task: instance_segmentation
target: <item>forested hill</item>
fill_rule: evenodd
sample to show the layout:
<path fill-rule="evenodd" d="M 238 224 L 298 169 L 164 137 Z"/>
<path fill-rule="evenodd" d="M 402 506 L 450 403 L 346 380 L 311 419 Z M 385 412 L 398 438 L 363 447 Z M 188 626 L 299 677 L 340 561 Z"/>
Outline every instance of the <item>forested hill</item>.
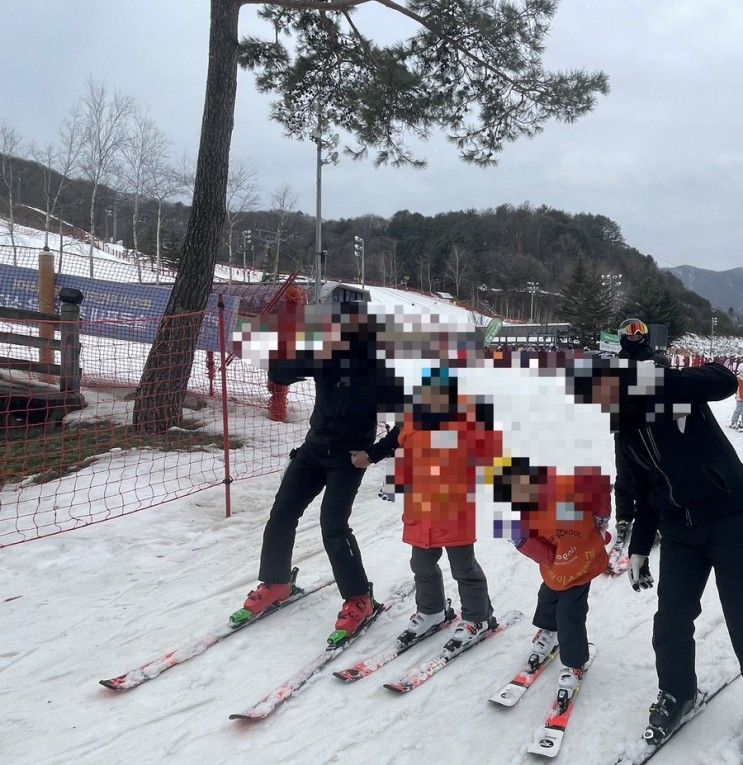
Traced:
<path fill-rule="evenodd" d="M 404 285 L 429 292 L 444 291 L 508 318 L 541 321 L 570 320 L 560 293 L 576 289 L 575 266 L 582 264 L 580 280 L 588 302 L 597 297 L 600 316 L 591 320 L 606 329 L 621 315 L 639 315 L 648 321 L 669 324 L 673 337 L 686 330 L 708 334 L 713 310 L 708 300 L 686 289 L 676 275 L 658 268 L 654 260 L 626 243 L 619 225 L 605 216 L 585 213 L 572 214 L 544 206 L 502 204 L 494 209 L 456 211 L 427 216 L 403 209 L 388 219 L 372 215 L 324 222 L 323 247 L 327 252 L 327 274 L 330 278 L 361 280 L 361 258 L 355 255 L 354 237 L 363 238 L 365 277 L 368 282 L 389 285 Z M 243 211 L 233 214 L 233 260 L 241 266 L 243 259 L 264 270 L 274 270 L 277 248 L 279 272 L 298 270 L 311 275 L 314 266 L 314 217 L 286 208 L 282 210 Z M 98 200 L 97 232 L 113 234 L 112 210 L 117 218 L 117 237 L 131 247 L 131 197 L 104 186 Z M 43 217 L 29 208 L 45 208 L 42 167 L 35 162 L 19 160 L 22 173 L 21 204 L 16 206 L 16 220 L 43 227 Z M 162 238 L 167 259 L 176 262 L 190 208 L 180 202 L 164 206 Z M 64 192 L 62 214 L 77 227 L 86 228 L 90 184 L 76 179 Z M 141 205 L 139 247 L 145 254 L 154 255 L 155 227 L 154 202 Z M 718 311 L 718 333 L 735 334 L 735 317 Z M 225 263 L 228 258 L 227 231 L 218 258 Z M 7 201 L 0 190 L 0 215 L 7 211 Z"/>

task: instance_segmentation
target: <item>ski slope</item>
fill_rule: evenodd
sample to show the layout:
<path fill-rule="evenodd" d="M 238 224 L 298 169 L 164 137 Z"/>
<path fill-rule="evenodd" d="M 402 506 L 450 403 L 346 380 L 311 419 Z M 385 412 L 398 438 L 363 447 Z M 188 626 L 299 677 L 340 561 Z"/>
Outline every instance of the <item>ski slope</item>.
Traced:
<path fill-rule="evenodd" d="M 279 479 L 277 475 L 233 484 L 233 519 L 224 519 L 221 488 L 109 522 L 0 551 L 0 705 L 4 720 L 0 759 L 4 763 L 378 763 L 413 764 L 476 762 L 503 764 L 535 762 L 524 750 L 546 712 L 559 670 L 556 661 L 517 707 L 504 710 L 486 702 L 490 692 L 510 678 L 528 652 L 533 629 L 529 624 L 540 580 L 536 566 L 503 540 L 480 538 L 476 551 L 488 578 L 496 614 L 516 607 L 528 618 L 465 655 L 413 693 L 397 697 L 381 687 L 445 642 L 446 635 L 434 637 L 364 681 L 346 686 L 326 671 L 270 718 L 253 726 L 229 721 L 227 716 L 256 702 L 322 649 L 341 602 L 336 587 L 329 587 L 272 616 L 141 687 L 120 695 L 99 686 L 97 680 L 124 672 L 220 625 L 256 582 L 262 530 Z M 626 579 L 599 578 L 592 588 L 587 629 L 599 652 L 585 682 L 559 761 L 580 765 L 609 764 L 623 743 L 640 735 L 656 691 L 651 636 L 656 591 L 633 593 Z M 506 447 L 539 461 L 551 453 L 555 464 L 612 464 L 612 445 L 604 416 L 594 407 L 575 408 L 557 388 L 542 391 L 535 417 L 526 403 L 536 380 L 525 372 L 494 379 L 502 408 L 512 404 L 504 429 Z M 378 599 L 409 578 L 409 548 L 401 542 L 400 506 L 377 499 L 386 470 L 384 463 L 367 471 L 351 519 Z M 654 763 L 743 763 L 743 681 L 736 682 L 654 759 Z M 736 664 L 712 581 L 697 626 L 699 679 L 735 674 Z M 300 523 L 294 560 L 300 568 L 300 584 L 327 577 L 331 572 L 321 544 L 316 501 Z M 414 607 L 412 601 L 383 616 L 331 669 L 337 669 L 385 647 L 404 627 Z M 733 399 L 712 405 L 722 423 L 730 416 Z M 743 434 L 727 431 L 739 453 L 743 455 Z M 444 562 L 446 587 L 456 603 L 456 591 Z M 657 574 L 657 551 L 650 563 Z"/>
<path fill-rule="evenodd" d="M 122 282 L 135 282 L 140 280 L 144 283 L 153 284 L 158 281 L 156 269 L 147 256 L 140 254 L 139 267 L 134 257 L 134 251 L 117 244 L 100 242 L 92 250 L 94 276 L 99 279 Z M 14 224 L 14 236 L 17 266 L 38 269 L 38 254 L 34 251 L 44 247 L 45 238 L 44 231 L 31 227 Z M 83 276 L 90 276 L 90 246 L 87 242 L 67 236 L 62 236 L 61 273 Z M 218 263 L 215 268 L 214 281 L 259 282 L 263 273 Z M 7 220 L 0 217 L 0 245 L 6 249 L 0 253 L 0 263 L 13 264 L 13 254 Z M 49 231 L 48 245 L 54 257 L 55 269 L 59 272 L 60 234 Z M 168 284 L 173 282 L 174 274 L 164 266 L 158 283 Z"/>
<path fill-rule="evenodd" d="M 499 709 L 486 701 L 492 691 L 511 677 L 528 653 L 533 629 L 528 618 L 467 654 L 415 692 L 398 698 L 381 687 L 444 643 L 447 636 L 434 637 L 364 681 L 346 686 L 326 671 L 264 723 L 248 726 L 229 721 L 227 716 L 256 702 L 322 649 L 341 603 L 336 587 L 326 588 L 127 694 L 114 694 L 96 682 L 126 671 L 220 625 L 256 583 L 262 531 L 280 476 L 233 483 L 233 519 L 224 519 L 221 488 L 70 533 L 0 550 L 0 707 L 3 711 L 0 763 L 320 763 L 341 762 L 425 765 L 469 761 L 503 764 L 535 762 L 525 749 L 547 710 L 558 672 L 557 661 L 515 709 Z M 640 735 L 656 692 L 651 635 L 656 592 L 633 593 L 626 579 L 601 578 L 592 586 L 588 630 L 599 651 L 583 689 L 559 760 L 574 765 L 610 764 L 623 744 Z M 506 370 L 481 376 L 466 392 L 489 392 L 508 451 L 563 470 L 590 464 L 611 471 L 614 450 L 605 417 L 594 407 L 574 407 L 556 378 L 537 378 L 525 370 Z M 401 542 L 400 506 L 376 497 L 390 463 L 370 468 L 359 493 L 352 520 L 378 599 L 409 578 L 409 548 Z M 736 682 L 653 760 L 657 763 L 743 764 L 743 681 Z M 536 565 L 519 555 L 508 542 L 481 536 L 476 553 L 488 577 L 496 615 L 514 608 L 532 614 L 540 581 Z M 732 675 L 737 669 L 714 586 L 710 581 L 697 627 L 699 681 Z M 294 561 L 300 568 L 300 584 L 328 577 L 331 572 L 321 542 L 316 501 L 300 523 Z M 387 614 L 330 669 L 338 669 L 382 649 L 401 632 L 414 608 L 412 601 Z M 372 288 L 372 301 L 469 321 L 467 311 L 426 296 L 385 288 Z M 241 459 L 258 459 L 276 449 L 275 443 L 248 441 Z M 733 400 L 712 404 L 721 423 L 729 421 Z M 743 456 L 743 434 L 725 431 Z M 443 562 L 447 588 L 456 603 L 456 589 Z M 146 481 L 146 474 L 131 477 L 132 483 Z M 86 468 L 77 477 L 82 481 L 94 468 Z M 651 563 L 657 576 L 657 551 Z"/>

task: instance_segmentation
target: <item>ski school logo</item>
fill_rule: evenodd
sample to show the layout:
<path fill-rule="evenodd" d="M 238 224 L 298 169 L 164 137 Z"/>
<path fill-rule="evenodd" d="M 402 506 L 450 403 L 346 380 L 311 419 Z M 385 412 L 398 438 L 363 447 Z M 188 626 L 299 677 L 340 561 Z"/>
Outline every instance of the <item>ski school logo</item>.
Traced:
<path fill-rule="evenodd" d="M 564 565 L 574 559 L 577 551 L 577 548 L 574 546 L 568 549 L 565 553 L 555 555 L 555 565 Z"/>

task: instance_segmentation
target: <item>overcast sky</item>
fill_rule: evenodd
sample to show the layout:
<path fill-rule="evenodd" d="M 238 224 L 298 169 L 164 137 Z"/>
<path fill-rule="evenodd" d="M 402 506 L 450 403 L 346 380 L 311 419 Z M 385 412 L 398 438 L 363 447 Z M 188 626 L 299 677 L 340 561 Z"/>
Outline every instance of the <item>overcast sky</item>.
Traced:
<path fill-rule="evenodd" d="M 438 135 L 420 149 L 430 162 L 425 171 L 376 169 L 368 162 L 344 161 L 324 171 L 324 217 L 350 217 L 372 212 L 387 217 L 401 208 L 428 214 L 451 210 L 495 207 L 502 203 L 548 205 L 571 212 L 583 211 L 607 215 L 619 223 L 629 244 L 654 257 L 661 266 L 688 264 L 719 270 L 743 266 L 743 249 L 740 242 L 743 199 L 743 87 L 743 1 L 725 0 L 562 0 L 546 45 L 546 67 L 600 69 L 609 74 L 611 93 L 600 98 L 594 111 L 571 126 L 548 122 L 542 135 L 507 146 L 497 167 L 484 170 L 461 164 L 454 149 Z M 15 126 L 25 140 L 54 141 L 62 117 L 81 94 L 88 74 L 148 105 L 155 120 L 172 141 L 175 155 L 196 151 L 203 104 L 207 56 L 209 1 L 199 0 L 0 0 L 0 118 Z M 298 193 L 300 210 L 314 213 L 314 145 L 288 140 L 268 117 L 268 99 L 255 93 L 251 74 L 240 71 L 232 158 L 246 160 L 256 168 L 264 195 L 287 183 Z M 412 23 L 384 8 L 369 6 L 356 15 L 361 31 L 380 40 L 405 33 Z M 241 10 L 241 34 L 256 30 L 253 6 Z"/>

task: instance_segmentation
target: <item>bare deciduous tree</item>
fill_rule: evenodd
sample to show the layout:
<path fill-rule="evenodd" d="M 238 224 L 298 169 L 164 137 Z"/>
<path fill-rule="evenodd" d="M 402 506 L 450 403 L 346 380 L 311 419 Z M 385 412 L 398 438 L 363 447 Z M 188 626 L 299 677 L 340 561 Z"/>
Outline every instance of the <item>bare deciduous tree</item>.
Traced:
<path fill-rule="evenodd" d="M 459 297 L 461 287 L 464 280 L 469 274 L 471 265 L 466 250 L 453 243 L 450 255 L 446 264 L 446 274 L 453 283 L 455 296 Z"/>
<path fill-rule="evenodd" d="M 150 178 L 149 182 L 152 196 L 155 200 L 157 205 L 156 236 L 156 253 L 155 257 L 156 277 L 156 283 L 160 283 L 162 264 L 162 245 L 163 205 L 172 198 L 185 190 L 184 180 L 180 172 L 168 163 L 167 145 L 164 145 L 161 152 L 155 154 L 149 168 Z"/>
<path fill-rule="evenodd" d="M 122 159 L 121 175 L 125 190 L 132 196 L 132 233 L 139 281 L 142 282 L 141 261 L 139 246 L 139 228 L 141 203 L 144 198 L 152 195 L 153 164 L 159 163 L 161 155 L 166 151 L 167 139 L 150 117 L 147 110 L 136 109 L 131 118 L 130 129 L 121 149 Z"/>
<path fill-rule="evenodd" d="M 196 176 L 196 163 L 194 159 L 188 151 L 184 151 L 174 169 L 175 172 L 180 181 L 183 194 L 189 196 L 193 195 Z"/>
<path fill-rule="evenodd" d="M 229 280 L 232 281 L 233 254 L 235 226 L 244 218 L 246 212 L 253 208 L 258 200 L 258 187 L 256 181 L 256 172 L 243 161 L 234 166 L 230 171 L 227 182 L 226 213 L 224 240 L 228 250 L 229 266 Z"/>
<path fill-rule="evenodd" d="M 280 187 L 273 192 L 271 196 L 271 209 L 275 217 L 276 225 L 276 246 L 272 266 L 272 273 L 278 275 L 279 271 L 279 260 L 281 243 L 286 240 L 291 222 L 291 215 L 296 208 L 297 200 L 297 195 L 288 184 Z"/>
<path fill-rule="evenodd" d="M 134 104 L 133 100 L 117 91 L 110 95 L 104 85 L 89 77 L 86 84 L 86 91 L 82 99 L 82 138 L 81 167 L 86 178 L 92 185 L 90 205 L 89 233 L 90 237 L 90 276 L 93 277 L 93 257 L 95 230 L 95 207 L 99 186 L 112 174 L 126 140 L 129 123 L 134 111 Z"/>
<path fill-rule="evenodd" d="M 0 174 L 0 178 L 7 192 L 8 208 L 8 217 L 6 224 L 10 238 L 13 255 L 13 265 L 17 267 L 17 255 L 15 239 L 15 218 L 14 214 L 17 174 L 15 161 L 21 144 L 21 139 L 16 129 L 7 123 L 3 123 L 0 127 Z"/>
<path fill-rule="evenodd" d="M 78 169 L 82 143 L 82 129 L 80 107 L 78 106 L 72 108 L 63 122 L 59 132 L 60 139 L 57 145 L 49 143 L 42 148 L 32 143 L 29 152 L 39 165 L 42 173 L 42 179 L 45 202 L 45 234 L 44 249 L 49 250 L 49 233 L 52 219 L 58 209 L 60 197 L 72 178 L 72 174 Z"/>

